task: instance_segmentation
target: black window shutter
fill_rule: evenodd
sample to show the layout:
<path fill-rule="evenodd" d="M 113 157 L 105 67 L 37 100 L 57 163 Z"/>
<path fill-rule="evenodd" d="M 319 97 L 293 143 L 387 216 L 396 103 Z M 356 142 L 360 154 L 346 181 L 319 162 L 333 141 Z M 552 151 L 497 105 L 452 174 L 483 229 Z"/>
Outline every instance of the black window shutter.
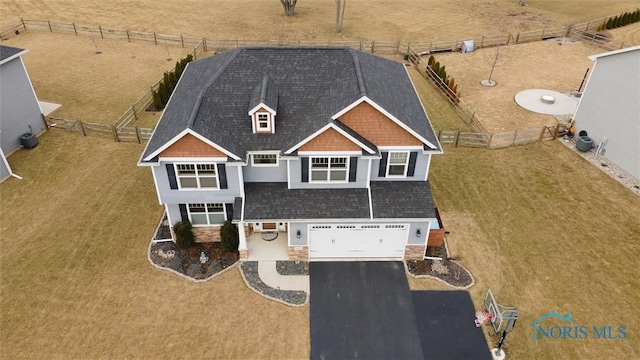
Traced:
<path fill-rule="evenodd" d="M 411 152 L 409 158 L 408 168 L 407 172 L 407 176 L 414 176 L 416 163 L 417 156 L 417 152 Z"/>
<path fill-rule="evenodd" d="M 180 212 L 182 220 L 182 221 L 186 221 L 189 220 L 187 208 L 187 205 L 185 204 L 179 204 Z"/>
<path fill-rule="evenodd" d="M 358 158 L 356 157 L 351 157 L 350 160 L 349 177 L 348 181 L 351 182 L 355 182 L 356 180 L 357 168 L 357 164 Z"/>
<path fill-rule="evenodd" d="M 379 168 L 379 172 L 378 176 L 381 177 L 385 177 L 388 158 L 388 152 L 383 152 L 381 153 L 382 157 L 380 160 Z"/>
<path fill-rule="evenodd" d="M 225 164 L 217 164 L 218 176 L 219 177 L 220 189 L 228 189 L 227 179 L 226 172 L 226 168 Z"/>
<path fill-rule="evenodd" d="M 178 186 L 176 176 L 175 169 L 173 164 L 166 164 L 166 168 L 169 180 L 170 188 L 171 189 L 178 189 Z"/>
<path fill-rule="evenodd" d="M 233 218 L 233 204 L 227 203 L 226 205 L 225 203 L 226 217 L 227 215 L 226 220 L 227 220 L 231 221 Z"/>
<path fill-rule="evenodd" d="M 309 180 L 309 159 L 308 157 L 305 157 L 301 158 L 301 181 L 304 182 L 308 182 Z"/>

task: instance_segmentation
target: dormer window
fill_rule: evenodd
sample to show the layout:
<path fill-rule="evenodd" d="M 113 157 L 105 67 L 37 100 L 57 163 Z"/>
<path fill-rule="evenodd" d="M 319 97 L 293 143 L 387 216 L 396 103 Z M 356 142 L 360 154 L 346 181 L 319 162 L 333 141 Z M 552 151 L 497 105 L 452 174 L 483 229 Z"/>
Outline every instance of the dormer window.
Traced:
<path fill-rule="evenodd" d="M 256 113 L 257 121 L 257 127 L 258 132 L 269 131 L 270 131 L 270 125 L 269 114 L 267 113 L 258 113 L 257 115 Z"/>
<path fill-rule="evenodd" d="M 275 133 L 275 123 L 277 103 L 278 96 L 275 87 L 271 84 L 269 84 L 268 77 L 264 76 L 262 80 L 254 89 L 249 104 L 249 110 L 248 114 L 251 118 L 252 124 L 252 129 L 254 134 L 271 134 Z"/>

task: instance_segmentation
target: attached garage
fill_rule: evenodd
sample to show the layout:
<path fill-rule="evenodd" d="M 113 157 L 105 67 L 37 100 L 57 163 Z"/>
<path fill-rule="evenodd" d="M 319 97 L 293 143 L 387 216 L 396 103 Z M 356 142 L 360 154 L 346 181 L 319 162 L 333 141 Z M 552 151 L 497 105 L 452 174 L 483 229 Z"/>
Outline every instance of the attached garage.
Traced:
<path fill-rule="evenodd" d="M 382 258 L 403 259 L 405 245 L 407 241 L 409 224 L 318 224 L 309 226 L 308 230 L 309 238 L 309 259 L 336 258 Z"/>

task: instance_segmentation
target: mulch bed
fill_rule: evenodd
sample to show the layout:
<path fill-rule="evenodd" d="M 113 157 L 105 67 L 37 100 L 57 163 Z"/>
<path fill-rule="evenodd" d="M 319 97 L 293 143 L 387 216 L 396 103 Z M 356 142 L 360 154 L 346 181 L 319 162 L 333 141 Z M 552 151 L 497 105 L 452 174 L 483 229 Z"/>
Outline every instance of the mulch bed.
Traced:
<path fill-rule="evenodd" d="M 244 277 L 249 286 L 265 296 L 272 298 L 287 304 L 299 306 L 305 304 L 307 300 L 307 293 L 303 291 L 287 290 L 282 290 L 273 288 L 263 283 L 258 274 L 258 261 L 243 261 L 240 266 Z M 295 266 L 303 264 L 294 264 L 293 262 L 286 261 L 282 262 L 279 262 L 283 267 L 294 266 L 286 271 L 291 275 L 301 275 L 296 271 L 304 271 L 304 265 L 301 267 Z M 309 264 L 305 262 L 307 269 Z"/>
<path fill-rule="evenodd" d="M 407 261 L 407 267 L 410 273 L 415 276 L 425 275 L 439 279 L 452 286 L 458 288 L 465 288 L 471 286 L 474 282 L 472 275 L 470 274 L 468 270 L 453 260 L 436 260 L 426 259 L 428 260 L 412 261 Z M 439 263 L 442 267 L 437 266 L 433 267 L 434 263 Z M 436 271 L 439 267 L 441 271 Z"/>
<path fill-rule="evenodd" d="M 150 250 L 150 258 L 153 263 L 161 267 L 171 269 L 197 280 L 201 280 L 206 279 L 234 264 L 239 258 L 238 252 L 223 252 L 219 242 L 207 243 L 198 243 L 193 247 L 186 250 L 181 249 L 172 241 L 152 243 Z M 205 253 L 206 262 L 200 262 L 201 253 Z"/>
<path fill-rule="evenodd" d="M 151 260 L 155 265 L 173 270 L 197 280 L 201 280 L 206 279 L 234 264 L 239 258 L 239 252 L 224 253 L 219 242 L 203 243 L 198 243 L 193 247 L 186 250 L 181 249 L 171 240 L 152 243 L 149 256 Z M 154 236 L 154 240 L 163 240 L 172 239 L 168 220 L 165 213 Z M 203 252 L 207 260 L 202 263 L 200 259 Z"/>
<path fill-rule="evenodd" d="M 413 276 L 427 276 L 436 278 L 456 288 L 466 288 L 472 285 L 474 281 L 472 276 L 467 269 L 450 258 L 445 245 L 437 247 L 428 247 L 426 254 L 427 256 L 440 258 L 441 260 L 428 259 L 419 261 L 415 260 L 406 261 L 408 270 Z"/>

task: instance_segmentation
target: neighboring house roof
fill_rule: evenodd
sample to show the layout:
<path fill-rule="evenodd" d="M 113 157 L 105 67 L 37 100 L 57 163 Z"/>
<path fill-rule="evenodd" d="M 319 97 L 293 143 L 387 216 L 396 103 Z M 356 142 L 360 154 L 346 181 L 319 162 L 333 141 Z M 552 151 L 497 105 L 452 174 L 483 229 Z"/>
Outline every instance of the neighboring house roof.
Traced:
<path fill-rule="evenodd" d="M 600 58 L 618 54 L 636 51 L 640 50 L 640 46 L 636 46 L 634 47 L 630 47 L 612 51 L 589 56 L 588 57 L 590 60 L 595 61 Z"/>
<path fill-rule="evenodd" d="M 156 155 L 187 128 L 242 159 L 248 151 L 291 149 L 308 137 L 336 120 L 340 113 L 364 101 L 371 104 L 425 144 L 426 149 L 441 151 L 434 131 L 403 64 L 348 48 L 311 48 L 264 47 L 260 48 L 241 48 L 226 52 L 188 64 L 142 156 L 142 162 L 153 162 Z M 254 134 L 247 111 L 261 104 L 277 107 L 276 132 L 268 135 Z M 341 128 L 346 131 L 344 123 Z"/>
<path fill-rule="evenodd" d="M 27 50 L 8 46 L 0 45 L 0 65 L 9 61 L 13 60 L 13 59 L 25 54 L 29 51 Z"/>

